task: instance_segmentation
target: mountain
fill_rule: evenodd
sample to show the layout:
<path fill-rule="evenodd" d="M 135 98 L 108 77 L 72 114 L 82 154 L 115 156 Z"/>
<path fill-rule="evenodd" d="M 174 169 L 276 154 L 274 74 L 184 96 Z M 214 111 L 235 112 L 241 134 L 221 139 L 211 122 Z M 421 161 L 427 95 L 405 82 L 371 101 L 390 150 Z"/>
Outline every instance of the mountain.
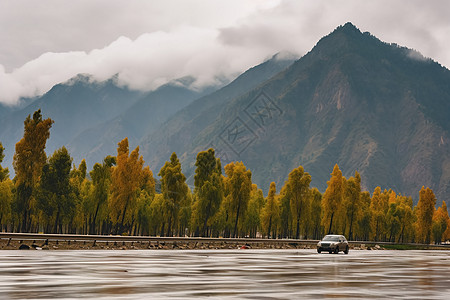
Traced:
<path fill-rule="evenodd" d="M 77 135 L 69 142 L 68 147 L 75 157 L 79 159 L 85 158 L 89 165 L 101 161 L 107 155 L 116 153 L 117 145 L 124 137 L 128 137 L 129 141 L 131 145 L 137 145 L 138 141 L 146 134 L 152 133 L 154 130 L 171 116 L 186 106 L 194 100 L 202 96 L 208 90 L 195 91 L 187 88 L 188 84 L 182 80 L 178 80 L 162 86 L 154 91 L 146 93 L 127 109 L 123 112 L 109 120 L 98 125 L 88 128 Z"/>
<path fill-rule="evenodd" d="M 127 136 L 130 141 L 130 147 L 135 147 L 141 138 L 151 133 L 170 117 L 193 101 L 220 88 L 230 81 L 225 78 L 217 78 L 218 83 L 200 88 L 192 88 L 195 78 L 187 76 L 170 82 L 150 92 L 141 92 L 133 91 L 119 85 L 116 76 L 103 82 L 95 81 L 91 75 L 80 74 L 66 82 L 56 85 L 43 96 L 31 99 L 23 99 L 19 106 L 11 107 L 0 105 L 0 140 L 6 149 L 6 155 L 3 165 L 10 168 L 13 174 L 12 161 L 16 143 L 23 137 L 23 123 L 26 117 L 38 109 L 42 110 L 44 119 L 49 117 L 55 121 L 52 127 L 46 149 L 47 155 L 51 155 L 55 150 L 63 146 L 67 147 L 76 164 L 86 158 L 89 168 L 96 162 L 102 161 L 105 156 L 116 153 L 117 143 Z"/>
<path fill-rule="evenodd" d="M 192 103 L 172 117 L 156 132 L 143 139 L 141 143 L 147 161 L 156 171 L 175 150 L 183 162 L 183 168 L 187 177 L 193 174 L 195 158 L 199 151 L 214 147 L 223 161 L 223 165 L 229 161 L 242 160 L 252 171 L 254 182 L 267 191 L 270 182 L 275 181 L 279 189 L 292 169 L 301 165 L 312 175 L 312 185 L 324 191 L 334 165 L 338 164 L 346 177 L 352 176 L 356 170 L 361 174 L 363 187 L 371 192 L 377 185 L 418 199 L 418 192 L 423 185 L 431 187 L 441 202 L 450 195 L 450 71 L 430 59 L 424 58 L 416 51 L 381 41 L 367 32 L 363 33 L 352 24 L 348 22 L 320 40 L 310 52 L 285 69 L 268 75 L 265 83 L 251 85 L 242 78 L 241 86 L 235 82 L 215 93 Z M 262 70 L 253 69 L 246 74 L 250 77 L 261 76 Z M 227 92 L 233 84 L 240 86 L 231 93 Z"/>
<path fill-rule="evenodd" d="M 258 86 L 293 63 L 295 57 L 287 53 L 278 53 L 268 60 L 246 71 L 229 84 L 215 92 L 194 101 L 165 122 L 158 129 L 146 135 L 141 139 L 140 143 L 143 155 L 146 160 L 154 170 L 159 170 L 172 152 L 183 153 L 187 150 L 187 145 L 210 124 L 215 120 L 226 105 L 236 97 Z"/>
<path fill-rule="evenodd" d="M 15 144 L 23 137 L 23 122 L 28 115 L 40 108 L 44 118 L 49 117 L 55 121 L 52 127 L 47 145 L 46 151 L 48 155 L 52 154 L 54 150 L 68 144 L 72 137 L 80 133 L 90 127 L 100 124 L 122 112 L 130 106 L 140 97 L 141 93 L 131 91 L 126 88 L 117 86 L 115 78 L 102 82 L 95 81 L 88 75 L 79 75 L 66 82 L 56 85 L 44 95 L 36 99 L 25 107 L 5 115 L 0 122 L 0 140 L 5 146 L 7 155 L 3 164 L 9 166 L 12 162 L 12 156 L 15 149 Z"/>

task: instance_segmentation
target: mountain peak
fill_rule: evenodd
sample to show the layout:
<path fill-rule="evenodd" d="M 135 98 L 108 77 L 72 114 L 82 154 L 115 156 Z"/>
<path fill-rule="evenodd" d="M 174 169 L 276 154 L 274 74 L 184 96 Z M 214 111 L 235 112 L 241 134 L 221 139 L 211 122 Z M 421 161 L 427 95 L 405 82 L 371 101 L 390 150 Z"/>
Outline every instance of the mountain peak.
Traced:
<path fill-rule="evenodd" d="M 361 33 L 361 32 L 355 25 L 350 22 L 348 22 L 343 25 L 342 25 L 335 29 L 335 31 L 341 31 L 349 33 Z"/>

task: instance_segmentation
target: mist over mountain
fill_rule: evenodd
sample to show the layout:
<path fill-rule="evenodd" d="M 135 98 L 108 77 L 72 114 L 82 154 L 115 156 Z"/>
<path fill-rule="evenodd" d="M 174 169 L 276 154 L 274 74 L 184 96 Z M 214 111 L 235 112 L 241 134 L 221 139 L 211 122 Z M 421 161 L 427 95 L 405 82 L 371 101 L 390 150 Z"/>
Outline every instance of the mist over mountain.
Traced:
<path fill-rule="evenodd" d="M 132 142 L 139 140 L 144 133 L 150 132 L 174 113 L 185 106 L 191 101 L 216 88 L 211 86 L 197 92 L 186 88 L 193 79 L 189 78 L 183 78 L 160 87 L 154 91 L 148 92 L 133 91 L 118 85 L 115 77 L 103 82 L 96 81 L 89 75 L 81 74 L 68 81 L 55 86 L 43 96 L 33 99 L 24 99 L 21 106 L 16 107 L 0 106 L 0 115 L 3 114 L 0 123 L 0 140 L 6 149 L 3 165 L 11 168 L 15 145 L 23 137 L 23 123 L 26 117 L 38 109 L 42 110 L 44 119 L 49 117 L 55 121 L 51 129 L 50 138 L 47 142 L 46 152 L 49 157 L 58 148 L 66 146 L 74 159 L 74 163 L 78 164 L 83 158 L 87 159 L 88 165 L 92 166 L 95 162 L 101 161 L 106 155 L 115 155 L 118 142 L 128 136 Z"/>
<path fill-rule="evenodd" d="M 214 94 L 194 102 L 168 120 L 160 129 L 142 140 L 145 158 L 156 171 L 170 155 L 175 150 L 183 162 L 184 171 L 188 178 L 193 175 L 196 153 L 211 147 L 215 148 L 224 163 L 236 160 L 243 161 L 252 171 L 252 180 L 267 192 L 270 181 L 275 181 L 280 189 L 290 171 L 301 164 L 312 176 L 312 185 L 324 191 L 334 164 L 338 163 L 345 176 L 352 176 L 356 170 L 361 173 L 363 187 L 371 191 L 378 186 L 418 198 L 418 192 L 423 185 L 431 187 L 441 202 L 450 194 L 450 152 L 449 141 L 450 119 L 450 71 L 430 59 L 425 58 L 413 50 L 380 41 L 369 33 L 362 33 L 352 23 L 347 23 L 320 40 L 312 50 L 285 70 L 273 76 L 262 84 L 252 86 L 248 84 L 232 95 L 226 93 L 229 86 L 222 89 L 220 95 L 227 101 L 218 101 L 219 96 Z M 260 70 L 254 70 L 251 76 L 257 76 Z"/>
<path fill-rule="evenodd" d="M 312 185 L 324 192 L 334 164 L 338 164 L 346 177 L 352 176 L 356 170 L 361 173 L 363 187 L 372 192 L 377 185 L 418 199 L 418 192 L 423 185 L 432 188 L 437 195 L 439 203 L 450 195 L 450 71 L 434 61 L 411 49 L 383 42 L 367 32 L 362 32 L 349 22 L 321 39 L 311 51 L 298 60 L 289 55 L 279 54 L 246 71 L 230 83 L 199 90 L 192 90 L 189 83 L 194 79 L 187 77 L 166 84 L 151 92 L 137 92 L 118 85 L 115 78 L 102 82 L 97 82 L 87 75 L 80 75 L 67 82 L 55 86 L 42 97 L 24 100 L 19 107 L 0 106 L 0 140 L 6 148 L 3 165 L 11 168 L 14 145 L 23 136 L 23 122 L 27 115 L 40 108 L 45 118 L 50 117 L 55 121 L 46 150 L 49 156 L 58 148 L 66 145 L 76 164 L 86 157 L 89 167 L 109 155 L 115 155 L 118 142 L 125 137 L 129 137 L 131 149 L 139 145 L 146 162 L 156 175 L 172 152 L 176 152 L 181 161 L 189 184 L 193 184 L 194 165 L 197 153 L 212 147 L 224 165 L 232 161 L 243 161 L 252 172 L 253 181 L 266 192 L 271 181 L 276 181 L 278 191 L 292 169 L 302 165 L 312 176 Z"/>

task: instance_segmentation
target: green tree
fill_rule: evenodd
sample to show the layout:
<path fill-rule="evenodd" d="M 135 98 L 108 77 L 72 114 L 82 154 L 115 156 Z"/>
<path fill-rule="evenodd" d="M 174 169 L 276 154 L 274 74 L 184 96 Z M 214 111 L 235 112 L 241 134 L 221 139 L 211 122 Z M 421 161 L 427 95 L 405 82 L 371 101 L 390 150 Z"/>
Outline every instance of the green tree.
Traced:
<path fill-rule="evenodd" d="M 305 173 L 302 166 L 297 167 L 299 168 L 294 169 L 289 173 L 287 182 L 286 183 L 285 195 L 289 200 L 290 210 L 295 227 L 295 237 L 297 240 L 300 236 L 300 220 L 302 216 L 303 211 L 307 209 L 310 191 L 309 186 L 311 181 L 311 177 L 306 171 Z"/>
<path fill-rule="evenodd" d="M 164 205 L 167 212 L 167 235 L 172 236 L 178 228 L 178 217 L 179 209 L 182 204 L 188 197 L 189 189 L 186 183 L 186 178 L 181 169 L 181 164 L 175 152 L 170 156 L 170 162 L 166 162 L 158 174 L 161 178 L 161 191 L 164 197 Z"/>
<path fill-rule="evenodd" d="M 199 228 L 202 236 L 210 236 L 209 228 L 211 227 L 215 214 L 217 214 L 219 210 L 224 197 L 224 189 L 220 159 L 215 157 L 214 149 L 208 149 L 207 151 L 203 151 L 198 153 L 195 165 L 196 167 L 194 179 L 194 183 L 195 187 L 194 191 L 195 195 L 193 206 L 193 223 L 194 227 Z"/>
<path fill-rule="evenodd" d="M 233 238 L 238 236 L 238 228 L 239 220 L 245 216 L 250 198 L 250 194 L 252 189 L 251 171 L 247 169 L 242 162 L 232 162 L 225 166 L 225 170 L 226 178 L 225 182 L 227 195 L 227 199 L 229 210 L 229 214 L 234 222 L 232 234 Z"/>
<path fill-rule="evenodd" d="M 90 234 L 98 233 L 95 227 L 99 226 L 104 221 L 107 216 L 107 207 L 111 184 L 112 179 L 111 176 L 112 172 L 112 168 L 116 163 L 116 158 L 112 156 L 106 156 L 101 164 L 98 163 L 94 164 L 93 169 L 89 172 L 92 182 L 92 196 L 90 197 L 92 205 L 87 204 L 88 206 L 92 206 L 94 213 L 90 223 Z M 98 219 L 99 215 L 103 216 L 100 221 L 100 223 Z"/>
<path fill-rule="evenodd" d="M 11 209 L 13 197 L 13 183 L 9 177 L 9 172 L 8 168 L 2 168 L 1 164 L 4 158 L 4 154 L 3 153 L 4 149 L 2 144 L 0 142 L 0 231 L 4 224 L 6 227 L 8 223 L 11 219 Z"/>
<path fill-rule="evenodd" d="M 40 109 L 34 112 L 32 119 L 29 114 L 24 123 L 24 137 L 15 145 L 15 152 L 13 160 L 13 165 L 16 175 L 15 179 L 16 191 L 17 189 L 15 207 L 18 214 L 23 218 L 19 230 L 23 232 L 28 232 L 31 228 L 31 218 L 34 208 L 34 191 L 38 184 L 41 175 L 42 169 L 45 164 L 47 159 L 45 151 L 46 142 L 50 135 L 50 129 L 53 123 L 50 118 L 43 120 Z"/>
<path fill-rule="evenodd" d="M 9 178 L 9 172 L 8 168 L 3 168 L 1 165 L 2 162 L 5 156 L 4 153 L 4 148 L 1 142 L 0 143 L 0 183 L 8 178 Z"/>
<path fill-rule="evenodd" d="M 8 178 L 5 179 L 1 181 L 0 182 L 0 230 L 1 232 L 2 228 L 7 228 L 8 223 L 10 223 L 12 217 L 11 212 L 12 203 L 13 199 L 13 193 L 14 185 L 12 181 Z"/>
<path fill-rule="evenodd" d="M 42 171 L 39 196 L 37 201 L 39 209 L 46 215 L 47 225 L 50 219 L 54 220 L 52 233 L 63 233 L 62 228 L 63 222 L 68 223 L 74 212 L 74 200 L 71 194 L 70 175 L 72 160 L 66 148 L 62 147 L 54 152 L 47 163 L 43 166 Z"/>

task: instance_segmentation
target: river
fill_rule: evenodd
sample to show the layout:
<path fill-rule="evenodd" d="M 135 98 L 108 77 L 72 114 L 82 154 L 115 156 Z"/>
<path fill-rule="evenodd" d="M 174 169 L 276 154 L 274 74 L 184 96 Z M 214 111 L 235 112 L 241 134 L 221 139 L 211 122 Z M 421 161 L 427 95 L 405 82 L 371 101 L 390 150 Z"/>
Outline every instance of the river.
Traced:
<path fill-rule="evenodd" d="M 47 251 L 13 251 L 8 250 L 0 251 L 0 299 L 68 299 L 81 298 L 104 299 L 195 299 L 208 297 L 218 299 L 269 299 L 360 298 L 450 299 L 450 251 L 431 251 L 355 250 L 347 254 L 318 254 L 313 250 L 245 250 L 141 250 Z"/>

